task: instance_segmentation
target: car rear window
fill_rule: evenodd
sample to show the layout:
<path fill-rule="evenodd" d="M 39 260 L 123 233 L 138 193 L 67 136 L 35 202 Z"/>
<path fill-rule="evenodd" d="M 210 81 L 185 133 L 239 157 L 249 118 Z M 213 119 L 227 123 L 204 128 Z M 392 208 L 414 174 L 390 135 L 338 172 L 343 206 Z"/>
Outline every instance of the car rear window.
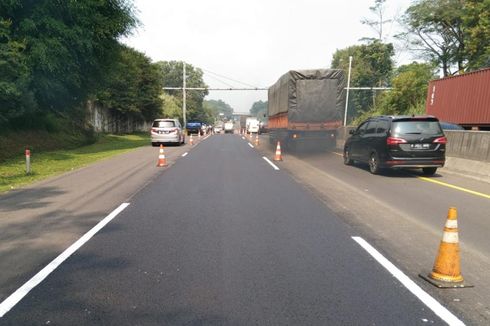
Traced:
<path fill-rule="evenodd" d="M 438 121 L 414 120 L 408 121 L 401 121 L 393 122 L 392 127 L 392 134 L 400 135 L 403 134 L 418 134 L 433 135 L 437 135 L 442 134 L 442 131 Z"/>
<path fill-rule="evenodd" d="M 154 121 L 153 123 L 153 127 L 162 128 L 175 127 L 175 122 L 173 121 Z"/>

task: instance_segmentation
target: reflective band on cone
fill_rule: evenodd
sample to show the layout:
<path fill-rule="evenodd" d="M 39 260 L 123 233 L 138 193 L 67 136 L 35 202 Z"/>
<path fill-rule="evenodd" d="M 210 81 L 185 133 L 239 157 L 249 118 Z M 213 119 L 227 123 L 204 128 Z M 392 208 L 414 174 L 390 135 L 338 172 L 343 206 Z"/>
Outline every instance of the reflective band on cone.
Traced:
<path fill-rule="evenodd" d="M 191 133 L 190 135 L 190 144 L 192 147 L 193 143 L 193 137 Z"/>
<path fill-rule="evenodd" d="M 255 141 L 255 146 L 258 146 L 259 144 L 259 138 L 258 133 L 257 133 Z"/>

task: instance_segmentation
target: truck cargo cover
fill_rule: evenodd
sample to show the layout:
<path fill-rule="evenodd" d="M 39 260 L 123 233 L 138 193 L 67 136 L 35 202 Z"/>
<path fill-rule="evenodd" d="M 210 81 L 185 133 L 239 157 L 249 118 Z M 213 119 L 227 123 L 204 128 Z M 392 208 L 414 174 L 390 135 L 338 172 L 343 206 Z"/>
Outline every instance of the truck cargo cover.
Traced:
<path fill-rule="evenodd" d="M 268 113 L 269 117 L 282 113 L 288 113 L 288 118 L 290 122 L 334 121 L 343 119 L 343 109 L 345 105 L 345 79 L 343 70 L 333 69 L 320 69 L 316 70 L 312 70 L 290 71 L 282 76 L 276 83 L 269 88 L 268 93 Z"/>

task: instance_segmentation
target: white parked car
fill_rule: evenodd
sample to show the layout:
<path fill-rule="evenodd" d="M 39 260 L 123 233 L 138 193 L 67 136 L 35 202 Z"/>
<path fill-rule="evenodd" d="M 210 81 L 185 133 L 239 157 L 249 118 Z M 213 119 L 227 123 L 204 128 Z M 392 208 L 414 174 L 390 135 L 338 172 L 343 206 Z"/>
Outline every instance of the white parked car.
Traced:
<path fill-rule="evenodd" d="M 185 143 L 185 135 L 182 129 L 182 127 L 178 119 L 155 119 L 150 132 L 151 136 L 151 142 L 152 146 L 157 146 L 164 143 L 172 143 L 181 145 Z"/>

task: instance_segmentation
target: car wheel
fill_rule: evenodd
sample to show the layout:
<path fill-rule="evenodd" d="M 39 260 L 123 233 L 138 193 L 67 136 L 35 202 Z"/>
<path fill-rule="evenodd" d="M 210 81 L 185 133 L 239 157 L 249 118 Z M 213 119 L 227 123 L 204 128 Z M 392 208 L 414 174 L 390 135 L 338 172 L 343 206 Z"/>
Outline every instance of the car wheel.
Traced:
<path fill-rule="evenodd" d="M 369 164 L 369 168 L 371 173 L 374 174 L 379 174 L 380 170 L 379 165 L 379 160 L 378 156 L 376 152 L 374 152 L 370 155 Z"/>
<path fill-rule="evenodd" d="M 344 158 L 344 164 L 347 165 L 352 165 L 353 162 L 351 158 L 351 154 L 349 148 L 345 148 L 344 151 L 343 160 Z"/>
<path fill-rule="evenodd" d="M 422 168 L 423 174 L 426 175 L 434 175 L 437 170 L 437 167 L 425 167 L 427 168 Z"/>

